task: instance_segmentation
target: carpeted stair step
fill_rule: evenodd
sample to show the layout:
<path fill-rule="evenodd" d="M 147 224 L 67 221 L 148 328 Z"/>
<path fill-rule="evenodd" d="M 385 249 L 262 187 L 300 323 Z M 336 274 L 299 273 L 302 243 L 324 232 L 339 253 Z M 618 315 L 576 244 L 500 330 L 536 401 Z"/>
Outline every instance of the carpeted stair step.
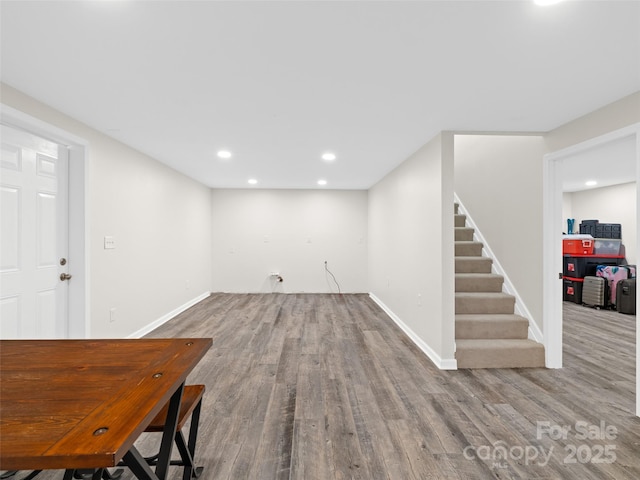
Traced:
<path fill-rule="evenodd" d="M 481 242 L 471 241 L 455 241 L 454 248 L 455 256 L 482 256 L 482 251 L 483 245 Z"/>
<path fill-rule="evenodd" d="M 492 259 L 487 257 L 461 257 L 455 256 L 455 273 L 491 273 L 492 267 Z"/>
<path fill-rule="evenodd" d="M 473 239 L 474 229 L 470 227 L 455 227 L 454 232 L 454 241 L 472 241 Z"/>
<path fill-rule="evenodd" d="M 528 320 L 520 315 L 512 314 L 459 314 L 455 316 L 455 336 L 456 340 L 461 339 L 528 339 Z"/>
<path fill-rule="evenodd" d="M 504 276 L 490 273 L 455 273 L 455 292 L 501 292 L 504 280 Z"/>
<path fill-rule="evenodd" d="M 545 360 L 544 347 L 540 344 L 531 340 L 511 339 L 462 339 L 456 341 L 456 358 L 458 368 L 533 368 L 545 366 Z"/>
<path fill-rule="evenodd" d="M 459 292 L 455 292 L 455 314 L 514 314 L 515 297 L 511 295 L 503 293 L 493 293 Z"/>
<path fill-rule="evenodd" d="M 492 273 L 493 262 L 491 258 L 483 257 L 483 244 L 474 240 L 474 229 L 466 226 L 466 215 L 459 213 L 459 205 L 454 202 L 455 300 L 455 320 L 456 358 L 458 368 L 510 368 L 545 367 L 545 357 L 543 345 L 528 339 L 528 319 L 514 313 L 515 297 L 502 292 L 504 276 Z"/>

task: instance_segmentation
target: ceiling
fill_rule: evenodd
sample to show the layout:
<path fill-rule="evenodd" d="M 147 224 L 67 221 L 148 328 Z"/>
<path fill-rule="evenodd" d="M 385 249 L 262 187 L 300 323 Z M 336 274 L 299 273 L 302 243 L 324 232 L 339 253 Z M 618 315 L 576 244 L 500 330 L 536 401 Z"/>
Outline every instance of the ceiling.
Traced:
<path fill-rule="evenodd" d="M 638 167 L 638 157 L 636 151 L 636 137 L 632 135 L 590 149 L 562 159 L 562 186 L 563 192 L 574 192 L 633 182 L 637 180 L 636 171 Z M 597 185 L 586 185 L 587 181 L 595 181 Z"/>
<path fill-rule="evenodd" d="M 258 188 L 308 188 L 367 189 L 440 131 L 545 132 L 640 89 L 640 1 L 570 1 L 542 8 L 529 1 L 227 1 L 1 1 L 1 81 L 212 187 L 248 188 L 247 179 L 256 178 Z M 327 163 L 320 158 L 325 151 L 335 152 L 337 159 Z M 221 149 L 232 151 L 232 158 L 224 160 L 215 155 Z M 318 178 L 328 181 L 323 188 L 316 184 Z"/>

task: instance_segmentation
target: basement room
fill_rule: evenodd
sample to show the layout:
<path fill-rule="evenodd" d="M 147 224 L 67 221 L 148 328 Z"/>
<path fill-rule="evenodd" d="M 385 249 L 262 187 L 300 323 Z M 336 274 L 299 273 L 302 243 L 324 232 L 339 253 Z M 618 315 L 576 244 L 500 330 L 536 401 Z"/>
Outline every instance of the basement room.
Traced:
<path fill-rule="evenodd" d="M 0 480 L 189 480 L 490 479 L 635 480 L 640 478 L 640 360 L 636 291 L 640 161 L 640 1 L 419 1 L 0 0 Z"/>

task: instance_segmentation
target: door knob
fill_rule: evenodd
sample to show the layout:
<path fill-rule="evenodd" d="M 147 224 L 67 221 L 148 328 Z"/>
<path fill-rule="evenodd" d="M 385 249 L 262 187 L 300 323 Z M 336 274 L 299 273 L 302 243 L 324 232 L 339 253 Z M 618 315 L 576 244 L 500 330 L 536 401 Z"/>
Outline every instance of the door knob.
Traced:
<path fill-rule="evenodd" d="M 60 275 L 60 279 L 61 281 L 70 280 L 72 277 L 73 276 L 67 273 L 61 273 Z"/>

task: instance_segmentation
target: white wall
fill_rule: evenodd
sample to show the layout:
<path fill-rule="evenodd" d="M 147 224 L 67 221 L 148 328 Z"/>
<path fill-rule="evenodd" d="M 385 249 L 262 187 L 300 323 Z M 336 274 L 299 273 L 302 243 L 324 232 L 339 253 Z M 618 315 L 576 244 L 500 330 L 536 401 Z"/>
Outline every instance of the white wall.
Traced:
<path fill-rule="evenodd" d="M 212 279 L 213 291 L 236 292 L 311 292 L 315 293 L 338 292 L 337 286 L 325 271 L 324 261 L 328 261 L 328 268 L 335 276 L 342 292 L 367 292 L 367 192 L 335 190 L 293 190 L 213 189 L 212 194 Z M 268 275 L 274 271 L 279 272 L 285 281 L 279 283 Z"/>
<path fill-rule="evenodd" d="M 91 230 L 92 254 L 92 336 L 122 336 L 134 333 L 186 303 L 210 292 L 210 249 L 211 227 L 210 189 L 149 158 L 132 151 L 124 151 L 121 144 L 110 142 L 92 142 L 99 148 L 99 152 L 92 151 L 92 226 Z M 105 235 L 114 235 L 117 249 L 107 250 L 102 248 Z M 108 323 L 108 309 L 117 307 L 117 322 Z"/>
<path fill-rule="evenodd" d="M 568 233 L 568 226 L 567 219 L 571 218 L 575 218 L 573 215 L 573 207 L 572 202 L 573 198 L 572 193 L 567 192 L 563 192 L 562 197 L 562 222 L 560 228 L 563 233 Z M 575 234 L 579 233 L 579 222 L 574 223 L 573 232 Z"/>
<path fill-rule="evenodd" d="M 453 247 L 453 137 L 450 133 L 438 135 L 369 190 L 369 276 L 372 294 L 392 315 L 397 322 L 401 322 L 417 344 L 425 351 L 438 366 L 449 368 L 454 365 L 454 272 Z"/>
<path fill-rule="evenodd" d="M 640 91 L 601 108 L 569 122 L 545 134 L 546 152 L 554 152 L 629 126 L 640 121 Z"/>
<path fill-rule="evenodd" d="M 210 227 L 211 209 L 209 189 L 145 155 L 3 84 L 2 89 L 2 103 L 87 141 L 89 150 L 88 199 L 87 203 L 90 232 L 89 238 L 90 304 L 89 332 L 91 337 L 123 337 L 140 334 L 151 325 L 208 293 L 211 285 L 211 232 Z M 116 246 L 115 250 L 105 250 L 102 243 L 106 235 L 115 236 Z M 116 309 L 115 322 L 109 321 L 111 307 Z"/>
<path fill-rule="evenodd" d="M 455 191 L 505 271 L 532 316 L 532 319 L 542 331 L 542 157 L 544 153 L 544 142 L 541 136 L 503 135 L 455 135 Z"/>
<path fill-rule="evenodd" d="M 603 223 L 620 223 L 622 227 L 622 242 L 625 246 L 627 263 L 637 265 L 637 254 L 636 250 L 637 240 L 636 236 L 638 219 L 636 207 L 637 184 L 634 182 L 625 184 L 586 190 L 569 194 L 571 198 L 571 218 L 575 218 L 575 229 L 577 233 L 581 221 L 587 219 L 596 219 Z"/>

